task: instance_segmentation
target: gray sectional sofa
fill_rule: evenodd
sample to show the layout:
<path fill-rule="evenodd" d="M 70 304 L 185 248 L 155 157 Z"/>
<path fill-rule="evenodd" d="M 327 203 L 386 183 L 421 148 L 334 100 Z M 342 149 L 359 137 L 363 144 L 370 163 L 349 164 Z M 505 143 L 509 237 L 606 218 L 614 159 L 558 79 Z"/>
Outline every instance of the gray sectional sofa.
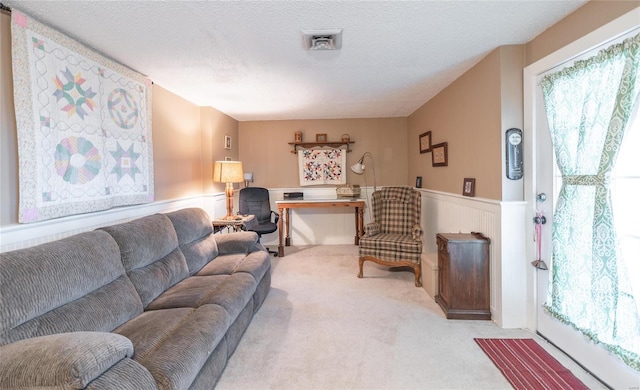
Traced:
<path fill-rule="evenodd" d="M 210 217 L 202 209 L 185 209 L 176 212 L 152 215 L 130 222 L 106 227 L 35 247 L 0 254 L 0 388 L 111 389 L 212 389 L 256 311 L 260 308 L 270 289 L 270 258 L 253 231 L 213 235 Z"/>

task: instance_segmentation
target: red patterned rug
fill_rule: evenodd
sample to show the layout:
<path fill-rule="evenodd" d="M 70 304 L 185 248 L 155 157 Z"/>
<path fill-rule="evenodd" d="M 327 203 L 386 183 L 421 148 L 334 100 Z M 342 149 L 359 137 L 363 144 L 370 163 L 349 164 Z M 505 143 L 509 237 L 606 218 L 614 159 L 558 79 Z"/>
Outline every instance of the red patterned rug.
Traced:
<path fill-rule="evenodd" d="M 569 390 L 582 389 L 589 390 L 583 383 L 532 339 L 488 339 L 476 338 L 475 340 L 481 348 L 501 371 L 515 389 L 543 389 L 548 390 L 565 389 Z"/>

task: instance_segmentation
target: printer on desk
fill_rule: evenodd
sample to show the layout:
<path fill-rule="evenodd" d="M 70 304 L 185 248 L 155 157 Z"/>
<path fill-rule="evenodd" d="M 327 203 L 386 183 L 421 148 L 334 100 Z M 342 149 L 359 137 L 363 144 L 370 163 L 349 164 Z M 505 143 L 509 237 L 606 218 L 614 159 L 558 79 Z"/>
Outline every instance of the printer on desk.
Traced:
<path fill-rule="evenodd" d="M 283 195 L 283 199 L 286 200 L 302 200 L 303 198 L 303 192 L 285 192 Z"/>
<path fill-rule="evenodd" d="M 338 198 L 359 198 L 361 194 L 361 190 L 359 185 L 340 185 L 336 187 L 336 194 Z M 303 192 L 283 192 L 283 200 L 304 200 Z"/>

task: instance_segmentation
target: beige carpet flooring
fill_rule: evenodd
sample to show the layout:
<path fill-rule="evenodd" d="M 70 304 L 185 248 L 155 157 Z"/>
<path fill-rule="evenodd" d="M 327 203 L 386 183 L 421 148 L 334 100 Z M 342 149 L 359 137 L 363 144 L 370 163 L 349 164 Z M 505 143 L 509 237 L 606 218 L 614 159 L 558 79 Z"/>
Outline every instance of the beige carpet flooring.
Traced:
<path fill-rule="evenodd" d="M 352 245 L 288 247 L 284 258 L 272 258 L 272 289 L 259 312 L 255 316 L 217 385 L 217 389 L 511 389 L 509 383 L 475 343 L 473 337 L 534 338 L 590 388 L 600 390 L 603 386 L 560 352 L 530 332 L 522 330 L 504 330 L 489 321 L 447 320 L 439 307 L 423 289 L 414 287 L 413 273 L 388 269 L 369 262 L 365 263 L 364 279 L 357 279 L 357 247 Z"/>

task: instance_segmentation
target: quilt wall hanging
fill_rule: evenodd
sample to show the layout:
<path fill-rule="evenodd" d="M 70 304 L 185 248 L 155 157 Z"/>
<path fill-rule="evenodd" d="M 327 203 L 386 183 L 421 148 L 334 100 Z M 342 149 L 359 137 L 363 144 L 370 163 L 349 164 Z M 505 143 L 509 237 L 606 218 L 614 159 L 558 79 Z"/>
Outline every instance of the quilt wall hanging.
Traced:
<path fill-rule="evenodd" d="M 298 151 L 299 171 L 300 185 L 303 186 L 327 184 L 332 184 L 337 185 L 346 183 L 346 150 L 340 149 L 302 149 Z"/>
<path fill-rule="evenodd" d="M 152 202 L 154 193 L 151 118 L 151 82 L 142 75 L 102 56 L 57 31 L 41 24 L 16 10 L 12 11 L 12 53 L 19 164 L 19 223 L 30 223 L 70 215 L 97 211 L 119 206 Z"/>

